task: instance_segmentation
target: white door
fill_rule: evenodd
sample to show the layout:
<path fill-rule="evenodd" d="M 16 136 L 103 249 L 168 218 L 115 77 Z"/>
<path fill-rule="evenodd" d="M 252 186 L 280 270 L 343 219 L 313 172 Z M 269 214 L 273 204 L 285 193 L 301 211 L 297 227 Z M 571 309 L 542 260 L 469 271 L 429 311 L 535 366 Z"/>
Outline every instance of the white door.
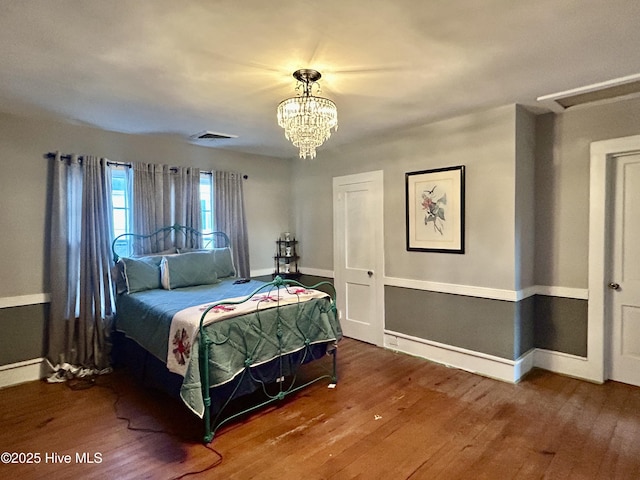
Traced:
<path fill-rule="evenodd" d="M 333 178 L 334 225 L 334 270 L 337 301 L 344 336 L 381 346 L 383 342 L 384 304 L 383 268 L 384 264 L 383 251 L 383 178 L 382 171 Z"/>
<path fill-rule="evenodd" d="M 613 254 L 612 275 L 609 286 L 610 290 L 611 314 L 610 350 L 611 358 L 609 379 L 640 386 L 640 152 L 629 155 L 622 155 L 614 158 L 615 185 Z"/>

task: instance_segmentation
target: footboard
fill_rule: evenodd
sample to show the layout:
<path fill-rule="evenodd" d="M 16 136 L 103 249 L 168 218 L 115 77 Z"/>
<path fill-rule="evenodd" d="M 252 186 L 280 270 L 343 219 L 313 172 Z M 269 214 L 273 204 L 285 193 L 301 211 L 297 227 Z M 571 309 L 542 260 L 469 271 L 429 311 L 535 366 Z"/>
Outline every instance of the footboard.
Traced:
<path fill-rule="evenodd" d="M 341 336 L 335 301 L 335 290 L 331 282 L 321 282 L 311 286 L 306 286 L 294 280 L 287 280 L 277 277 L 271 282 L 263 285 L 242 299 L 219 301 L 208 306 L 202 313 L 199 326 L 199 369 L 204 409 L 204 443 L 211 442 L 218 429 L 229 421 L 282 399 L 322 379 L 327 379 L 333 384 L 337 383 L 336 345 Z M 232 344 L 234 352 L 244 356 L 244 365 L 235 388 L 223 402 L 213 419 L 211 409 L 211 348 L 222 350 Z M 232 309 L 242 304 L 247 308 L 248 302 L 255 302 L 255 322 L 244 325 L 234 322 L 224 334 L 217 332 L 211 334 L 205 326 L 207 314 L 214 309 Z M 267 400 L 233 414 L 226 414 L 227 406 L 236 395 L 236 391 L 245 376 L 250 376 L 253 381 L 261 386 Z M 297 370 L 301 365 L 315 359 L 312 347 L 321 344 L 327 345 L 326 352 L 333 357 L 330 371 L 300 385 L 296 385 Z M 264 348 L 275 349 L 278 374 L 274 380 L 278 387 L 277 393 L 268 393 L 266 389 L 267 382 L 253 376 L 252 368 L 260 364 L 260 351 Z M 304 300 L 306 295 L 320 288 L 328 289 L 331 293 L 322 298 Z M 264 302 L 269 303 L 269 322 L 262 320 Z M 288 361 L 287 354 L 298 353 L 294 366 Z M 287 385 L 284 380 L 287 375 L 293 378 Z"/>

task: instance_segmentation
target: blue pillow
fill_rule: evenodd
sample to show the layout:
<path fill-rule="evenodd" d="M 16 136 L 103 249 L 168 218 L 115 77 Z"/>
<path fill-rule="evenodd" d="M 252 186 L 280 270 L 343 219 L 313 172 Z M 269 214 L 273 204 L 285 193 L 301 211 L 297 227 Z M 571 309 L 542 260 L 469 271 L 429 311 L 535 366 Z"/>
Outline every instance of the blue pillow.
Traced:
<path fill-rule="evenodd" d="M 218 278 L 222 278 L 236 275 L 235 267 L 233 262 L 232 253 L 230 247 L 224 247 L 220 248 L 215 248 L 211 250 L 213 253 L 215 268 Z"/>
<path fill-rule="evenodd" d="M 236 275 L 235 267 L 233 261 L 231 249 L 227 246 L 218 248 L 205 249 L 181 248 L 177 250 L 179 254 L 194 252 L 208 252 L 213 254 L 216 273 L 218 278 L 223 278 Z"/>
<path fill-rule="evenodd" d="M 213 284 L 217 282 L 217 275 L 214 266 L 214 257 L 212 252 L 191 252 L 187 253 L 163 257 L 161 263 L 161 283 L 163 288 L 170 290 L 170 289 L 207 284 Z"/>
<path fill-rule="evenodd" d="M 122 272 L 126 285 L 126 292 L 133 293 L 146 290 L 162 288 L 160 273 L 160 263 L 163 257 L 161 256 L 147 256 L 149 257 L 129 258 L 122 258 L 118 261 L 122 263 Z"/>

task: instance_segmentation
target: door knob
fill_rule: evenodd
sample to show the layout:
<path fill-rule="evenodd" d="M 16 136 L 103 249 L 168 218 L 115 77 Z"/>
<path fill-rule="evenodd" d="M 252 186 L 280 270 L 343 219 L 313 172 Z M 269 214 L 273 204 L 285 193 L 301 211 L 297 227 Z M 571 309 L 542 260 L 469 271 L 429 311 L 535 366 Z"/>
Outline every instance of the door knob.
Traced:
<path fill-rule="evenodd" d="M 620 289 L 620 285 L 618 283 L 612 282 L 608 284 L 608 287 L 613 290 L 618 290 Z"/>
<path fill-rule="evenodd" d="M 367 273 L 369 277 L 372 277 L 373 276 L 373 272 L 372 271 L 368 271 Z"/>

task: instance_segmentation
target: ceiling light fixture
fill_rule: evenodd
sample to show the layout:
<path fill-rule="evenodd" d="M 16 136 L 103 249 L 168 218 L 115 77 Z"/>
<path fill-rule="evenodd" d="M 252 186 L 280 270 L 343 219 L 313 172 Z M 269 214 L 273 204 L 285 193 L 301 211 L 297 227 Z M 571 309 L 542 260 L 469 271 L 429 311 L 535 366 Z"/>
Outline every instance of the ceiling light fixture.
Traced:
<path fill-rule="evenodd" d="M 284 100 L 278 106 L 277 111 L 278 125 L 285 129 L 285 137 L 300 149 L 299 158 L 316 158 L 316 148 L 323 144 L 331 136 L 331 128 L 337 129 L 337 108 L 333 101 L 322 97 L 312 95 L 312 89 L 315 84 L 319 94 L 320 90 L 318 82 L 322 75 L 317 71 L 309 69 L 301 69 L 293 73 L 294 78 L 299 82 L 295 90 L 303 89 L 300 95 Z"/>

